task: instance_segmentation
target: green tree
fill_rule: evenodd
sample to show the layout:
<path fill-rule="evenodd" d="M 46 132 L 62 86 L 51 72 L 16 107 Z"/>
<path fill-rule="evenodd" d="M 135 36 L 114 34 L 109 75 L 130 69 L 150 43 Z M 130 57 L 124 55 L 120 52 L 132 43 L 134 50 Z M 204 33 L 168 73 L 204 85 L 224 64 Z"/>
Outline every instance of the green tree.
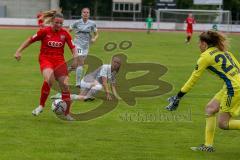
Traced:
<path fill-rule="evenodd" d="M 239 18 L 240 10 L 240 0 L 224 0 L 223 5 L 223 9 L 226 10 L 230 10 L 232 13 L 232 20 L 239 20 L 240 16 Z"/>
<path fill-rule="evenodd" d="M 89 7 L 91 10 L 91 14 L 93 18 L 97 18 L 97 16 L 101 16 L 110 17 L 112 14 L 112 0 L 60 0 L 60 5 L 63 9 L 63 11 L 69 13 L 67 14 L 76 15 L 81 15 L 81 9 L 84 7 Z M 195 5 L 193 4 L 193 0 L 176 0 L 176 4 L 178 9 L 206 9 L 213 10 L 218 9 L 218 6 L 214 5 Z M 240 0 L 223 0 L 223 9 L 226 10 L 230 10 L 232 13 L 232 19 L 235 20 L 239 20 L 240 12 Z M 157 0 L 142 0 L 142 5 L 146 7 L 149 7 L 154 8 L 156 1 Z M 114 15 L 115 16 L 123 16 L 122 13 L 118 13 L 120 14 Z M 131 14 L 123 14 L 126 16 L 131 16 Z M 142 16 L 146 16 L 143 13 Z"/>

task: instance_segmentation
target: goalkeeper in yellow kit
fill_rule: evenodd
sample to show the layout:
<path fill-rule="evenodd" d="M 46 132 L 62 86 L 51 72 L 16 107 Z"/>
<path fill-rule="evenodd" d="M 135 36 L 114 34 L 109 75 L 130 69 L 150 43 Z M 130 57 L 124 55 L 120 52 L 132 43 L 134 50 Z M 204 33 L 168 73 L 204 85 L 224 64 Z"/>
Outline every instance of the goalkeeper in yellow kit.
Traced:
<path fill-rule="evenodd" d="M 214 134 L 216 126 L 216 115 L 219 111 L 218 124 L 219 128 L 226 130 L 236 129 L 240 129 L 240 121 L 233 118 L 240 115 L 240 67 L 239 63 L 232 53 L 227 51 L 227 44 L 226 39 L 223 35 L 218 32 L 214 31 L 207 31 L 200 34 L 199 39 L 199 46 L 201 53 L 199 58 L 195 69 L 189 79 L 181 89 L 176 96 L 173 96 L 168 99 L 170 103 L 166 108 L 166 109 L 171 111 L 176 110 L 182 97 L 191 89 L 200 77 L 205 70 L 212 72 L 224 81 L 224 86 L 213 98 L 206 106 L 206 118 L 205 139 L 205 143 L 197 147 L 191 147 L 191 149 L 197 151 L 197 150 L 210 152 L 214 152 L 213 144 Z"/>

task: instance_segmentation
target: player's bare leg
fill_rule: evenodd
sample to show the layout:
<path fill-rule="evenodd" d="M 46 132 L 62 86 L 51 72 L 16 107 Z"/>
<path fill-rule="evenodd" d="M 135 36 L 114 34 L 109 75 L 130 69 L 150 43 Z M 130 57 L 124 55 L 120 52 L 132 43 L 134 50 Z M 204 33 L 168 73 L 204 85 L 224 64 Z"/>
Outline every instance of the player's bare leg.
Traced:
<path fill-rule="evenodd" d="M 221 113 L 219 115 L 218 124 L 219 128 L 226 130 L 239 130 L 240 128 L 240 120 L 236 119 L 233 119 L 230 113 L 226 112 Z"/>
<path fill-rule="evenodd" d="M 96 81 L 92 83 L 91 86 L 91 87 L 88 91 L 85 96 L 84 101 L 91 101 L 95 100 L 94 95 L 95 97 L 96 93 L 102 89 L 102 85 L 100 84 L 95 80 Z"/>

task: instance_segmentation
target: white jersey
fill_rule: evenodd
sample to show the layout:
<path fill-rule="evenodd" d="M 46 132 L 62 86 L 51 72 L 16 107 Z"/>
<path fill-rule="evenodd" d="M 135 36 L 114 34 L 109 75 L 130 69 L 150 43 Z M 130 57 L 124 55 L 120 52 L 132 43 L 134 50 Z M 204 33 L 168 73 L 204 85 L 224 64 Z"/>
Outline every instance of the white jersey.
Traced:
<path fill-rule="evenodd" d="M 106 77 L 108 81 L 109 82 L 113 84 L 114 83 L 116 83 L 116 72 L 111 72 L 111 65 L 107 64 L 105 64 L 103 65 L 94 71 L 95 72 L 90 73 L 84 77 L 84 81 L 87 82 L 94 82 L 95 80 L 99 82 L 100 84 L 104 84 L 102 82 L 102 77 Z"/>
<path fill-rule="evenodd" d="M 93 32 L 97 32 L 97 28 L 95 22 L 91 20 L 88 20 L 85 24 L 84 21 L 81 19 L 74 22 L 74 23 L 70 25 L 70 29 L 72 29 L 75 33 L 75 37 L 74 42 L 77 47 L 79 47 L 84 50 L 88 50 L 90 44 L 91 38 L 91 33 Z"/>

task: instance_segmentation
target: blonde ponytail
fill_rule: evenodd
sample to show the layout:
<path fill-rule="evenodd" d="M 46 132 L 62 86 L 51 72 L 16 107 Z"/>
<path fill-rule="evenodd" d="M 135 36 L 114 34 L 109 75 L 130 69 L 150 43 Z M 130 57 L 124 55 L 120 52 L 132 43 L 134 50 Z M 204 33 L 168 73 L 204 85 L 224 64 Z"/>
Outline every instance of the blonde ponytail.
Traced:
<path fill-rule="evenodd" d="M 54 18 L 58 17 L 59 18 L 63 18 L 63 16 L 61 12 L 61 9 L 52 9 L 54 10 L 44 11 L 43 14 L 43 19 L 45 26 L 47 24 L 51 24 L 52 23 Z"/>

